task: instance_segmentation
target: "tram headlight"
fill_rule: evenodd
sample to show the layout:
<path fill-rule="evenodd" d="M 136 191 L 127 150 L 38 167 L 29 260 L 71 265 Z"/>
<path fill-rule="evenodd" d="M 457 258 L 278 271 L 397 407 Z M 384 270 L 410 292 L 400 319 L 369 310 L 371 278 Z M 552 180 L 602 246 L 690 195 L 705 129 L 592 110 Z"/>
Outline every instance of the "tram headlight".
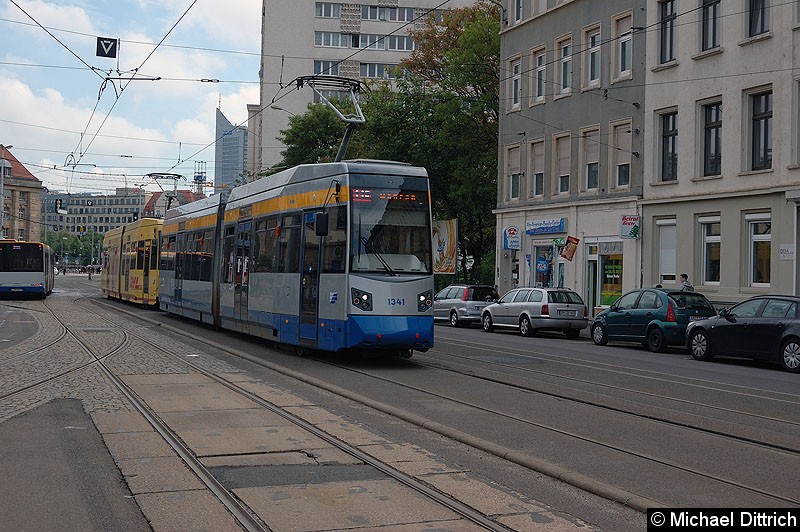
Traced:
<path fill-rule="evenodd" d="M 364 311 L 372 311 L 373 309 L 372 294 L 352 287 L 351 292 L 351 300 L 353 305 Z"/>
<path fill-rule="evenodd" d="M 418 312 L 425 312 L 431 308 L 433 300 L 433 290 L 429 290 L 418 295 Z"/>

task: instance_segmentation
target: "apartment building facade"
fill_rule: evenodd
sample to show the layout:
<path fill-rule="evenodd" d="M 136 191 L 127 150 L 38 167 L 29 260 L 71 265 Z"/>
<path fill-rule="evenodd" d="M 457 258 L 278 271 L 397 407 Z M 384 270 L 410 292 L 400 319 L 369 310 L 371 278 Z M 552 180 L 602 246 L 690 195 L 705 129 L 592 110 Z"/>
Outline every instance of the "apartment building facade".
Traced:
<path fill-rule="evenodd" d="M 496 279 L 501 292 L 517 286 L 567 286 L 582 294 L 590 308 L 609 304 L 625 291 L 640 285 L 641 250 L 639 200 L 642 194 L 643 174 L 645 87 L 645 35 L 635 29 L 645 25 L 645 1 L 615 0 L 503 0 L 505 22 L 501 27 L 501 103 L 499 128 Z"/>
<path fill-rule="evenodd" d="M 33 241 L 40 240 L 41 195 L 44 190 L 42 182 L 35 177 L 23 164 L 19 162 L 10 150 L 13 146 L 4 146 L 0 144 L 0 180 L 1 188 L 0 200 L 3 204 L 0 208 L 0 238 Z"/>
<path fill-rule="evenodd" d="M 696 289 L 718 305 L 727 305 L 761 293 L 798 294 L 798 205 L 800 193 L 800 2 L 780 2 L 776 0 L 647 0 L 647 49 L 645 131 L 649 132 L 644 160 L 642 281 L 645 285 L 658 283 L 676 287 L 680 273 L 688 273 Z"/>
<path fill-rule="evenodd" d="M 281 130 L 287 129 L 289 116 L 305 113 L 308 104 L 315 100 L 311 88 L 295 89 L 296 77 L 324 74 L 360 79 L 390 79 L 396 66 L 415 49 L 409 32 L 423 23 L 421 17 L 443 2 L 439 0 L 368 0 L 353 3 L 321 2 L 310 0 L 264 0 L 262 16 L 262 51 L 260 104 L 248 106 L 248 130 L 252 146 L 248 151 L 247 169 L 253 174 L 279 163 L 284 146 L 277 139 Z M 451 0 L 445 7 L 458 8 L 472 5 L 474 0 Z"/>

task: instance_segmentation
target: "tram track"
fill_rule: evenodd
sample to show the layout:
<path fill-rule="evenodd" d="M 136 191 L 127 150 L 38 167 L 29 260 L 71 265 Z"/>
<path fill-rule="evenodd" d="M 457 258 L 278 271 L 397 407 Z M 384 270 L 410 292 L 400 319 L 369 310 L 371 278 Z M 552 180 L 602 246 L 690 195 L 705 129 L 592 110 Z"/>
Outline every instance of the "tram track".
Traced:
<path fill-rule="evenodd" d="M 515 383 L 503 379 L 509 375 L 501 372 L 495 377 L 477 372 L 474 366 L 470 366 L 462 361 L 475 363 L 476 358 L 447 352 L 437 347 L 435 358 L 430 356 L 430 361 L 422 362 L 419 357 L 409 363 L 503 385 L 621 413 L 705 432 L 800 455 L 800 449 L 794 446 L 766 441 L 718 430 L 713 430 L 708 427 L 676 420 L 650 413 L 645 414 L 633 410 L 614 406 L 609 403 L 591 399 L 584 399 L 567 393 L 553 391 L 530 385 Z M 789 432 L 800 428 L 800 422 L 793 420 L 744 411 L 703 402 L 694 401 L 591 380 L 500 362 L 483 362 L 493 371 L 492 367 L 500 367 L 514 370 L 517 377 L 522 376 L 526 380 L 531 376 L 546 376 L 572 383 L 585 384 L 615 393 L 622 392 L 667 402 L 673 402 L 684 406 L 697 407 L 715 412 L 722 412 L 736 416 L 785 425 L 790 428 Z M 779 401 L 792 408 L 800 407 L 800 401 L 792 400 L 788 393 L 785 398 L 772 398 L 751 394 L 749 396 L 772 401 Z M 444 365 L 441 354 L 457 361 L 464 369 L 458 369 Z M 665 379 L 663 375 L 655 378 L 677 385 L 684 385 L 681 381 Z M 512 349 L 507 353 L 525 357 L 530 356 L 528 353 L 516 352 Z M 604 394 L 594 394 L 603 397 L 612 397 L 612 393 Z M 540 384 L 552 385 L 551 381 L 536 382 Z M 646 375 L 636 375 L 645 379 L 653 377 Z M 720 388 L 719 392 L 729 392 Z"/>
<path fill-rule="evenodd" d="M 366 398 L 322 383 L 317 378 L 301 378 L 307 383 L 319 386 L 371 407 L 491 453 L 522 466 L 559 478 L 607 498 L 621 502 L 641 511 L 658 504 L 644 496 L 639 495 L 607 485 L 597 489 L 598 483 L 585 476 L 525 455 L 517 450 L 486 442 L 439 423 Z M 800 504 L 800 499 L 691 467 L 653 455 L 600 440 L 542 423 L 533 423 L 525 419 L 441 394 L 434 393 L 421 387 L 410 386 L 404 382 L 387 378 L 377 373 L 358 370 L 348 366 L 334 363 L 325 358 L 317 358 L 320 364 L 336 366 L 339 370 L 358 374 L 370 379 L 378 379 L 393 386 L 400 386 L 419 394 L 423 394 L 517 423 L 523 423 L 558 434 L 562 437 L 583 442 L 663 467 L 751 493 L 780 504 Z M 693 430 L 708 438 L 714 438 L 724 441 L 735 441 L 739 444 L 761 448 L 767 451 L 798 456 L 797 449 L 789 446 L 774 445 L 756 440 L 680 424 L 617 409 L 619 414 L 637 416 L 650 422 L 669 424 L 677 430 Z M 439 360 L 435 363 L 419 362 L 419 358 L 405 363 L 442 371 Z M 466 370 L 445 370 L 463 377 L 475 378 L 474 369 Z M 567 396 L 552 396 L 557 399 L 574 401 L 592 407 L 607 408 L 603 405 L 583 402 Z M 275 369 L 273 364 L 266 364 L 253 357 L 245 357 L 251 361 Z M 519 388 L 517 384 L 499 381 L 494 384 Z M 219 348 L 241 357 L 236 351 L 214 344 Z M 441 354 L 438 349 L 430 354 L 435 358 Z M 527 393 L 538 393 L 534 388 L 523 390 Z M 773 421 L 785 422 L 778 418 L 764 417 Z M 741 410 L 734 413 L 747 414 Z M 493 380 L 479 377 L 488 382 Z"/>
<path fill-rule="evenodd" d="M 509 532 L 509 528 L 483 514 L 466 504 L 393 467 L 389 464 L 338 438 L 331 435 L 307 421 L 243 388 L 236 383 L 186 359 L 184 355 L 172 352 L 146 336 L 126 330 L 126 334 L 133 337 L 177 361 L 191 370 L 204 376 L 279 416 L 375 469 L 442 506 L 451 510 L 465 519 L 487 530 L 502 532 Z M 113 375 L 113 380 L 128 398 L 187 464 L 207 485 L 211 491 L 228 505 L 219 490 L 227 491 L 157 415 L 128 387 L 117 377 Z M 248 523 L 246 518 L 243 523 L 247 530 L 265 530 Z M 181 332 L 181 334 L 191 339 L 208 343 L 202 338 Z M 98 313 L 98 318 L 117 325 L 106 316 Z M 220 346 L 215 346 L 235 355 L 242 354 Z M 102 362 L 104 371 L 110 371 Z M 94 300 L 94 304 L 105 305 Z M 231 492 L 230 496 L 237 500 L 235 496 Z M 142 317 L 134 314 L 138 320 Z M 238 510 L 234 515 L 238 516 Z"/>

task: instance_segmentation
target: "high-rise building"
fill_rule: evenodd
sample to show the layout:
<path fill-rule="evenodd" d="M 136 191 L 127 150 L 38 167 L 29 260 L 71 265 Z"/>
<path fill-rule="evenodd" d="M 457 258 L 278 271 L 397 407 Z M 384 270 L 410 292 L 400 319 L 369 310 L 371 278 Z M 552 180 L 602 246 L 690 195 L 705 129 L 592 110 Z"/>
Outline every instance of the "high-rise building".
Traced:
<path fill-rule="evenodd" d="M 360 3 L 321 2 L 310 0 L 264 0 L 262 14 L 262 53 L 260 106 L 248 105 L 249 120 L 248 128 L 260 146 L 252 151 L 248 167 L 254 173 L 279 163 L 284 146 L 276 139 L 282 129 L 286 129 L 289 116 L 304 113 L 315 95 L 310 88 L 295 89 L 297 77 L 324 74 L 360 79 L 392 78 L 396 66 L 414 50 L 415 44 L 408 32 L 423 25 L 426 14 L 441 4 L 441 0 L 373 0 Z M 461 8 L 474 4 L 474 0 L 452 0 L 446 4 L 446 8 Z"/>
<path fill-rule="evenodd" d="M 214 185 L 215 191 L 220 191 L 232 188 L 239 184 L 247 181 L 247 174 L 248 131 L 247 127 L 234 125 L 228 120 L 218 107 L 216 113 L 216 123 L 215 168 Z"/>

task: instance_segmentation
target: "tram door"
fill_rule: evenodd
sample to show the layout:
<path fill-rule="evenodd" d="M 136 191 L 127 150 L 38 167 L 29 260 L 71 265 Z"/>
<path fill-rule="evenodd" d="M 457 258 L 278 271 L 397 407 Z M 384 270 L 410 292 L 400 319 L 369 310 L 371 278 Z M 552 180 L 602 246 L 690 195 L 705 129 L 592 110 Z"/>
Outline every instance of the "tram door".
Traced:
<path fill-rule="evenodd" d="M 235 274 L 234 280 L 235 284 L 234 291 L 234 319 L 239 320 L 248 321 L 248 296 L 251 240 L 252 222 L 243 222 L 237 224 L 236 233 L 236 246 L 234 270 Z"/>
<path fill-rule="evenodd" d="M 300 340 L 317 342 L 318 303 L 319 270 L 320 248 L 320 237 L 316 235 L 315 226 L 315 212 L 307 212 L 304 216 L 302 257 L 301 284 L 300 325 Z"/>
<path fill-rule="evenodd" d="M 186 253 L 186 233 L 178 233 L 175 244 L 175 260 L 174 291 L 174 300 L 178 302 L 182 301 L 182 284 L 185 268 L 184 260 Z"/>
<path fill-rule="evenodd" d="M 139 247 L 143 249 L 143 255 L 141 258 L 143 263 L 142 266 L 143 271 L 142 276 L 142 283 L 143 299 L 147 300 L 149 293 L 149 283 L 150 285 L 149 276 L 150 270 L 151 242 L 150 240 L 139 241 Z"/>

